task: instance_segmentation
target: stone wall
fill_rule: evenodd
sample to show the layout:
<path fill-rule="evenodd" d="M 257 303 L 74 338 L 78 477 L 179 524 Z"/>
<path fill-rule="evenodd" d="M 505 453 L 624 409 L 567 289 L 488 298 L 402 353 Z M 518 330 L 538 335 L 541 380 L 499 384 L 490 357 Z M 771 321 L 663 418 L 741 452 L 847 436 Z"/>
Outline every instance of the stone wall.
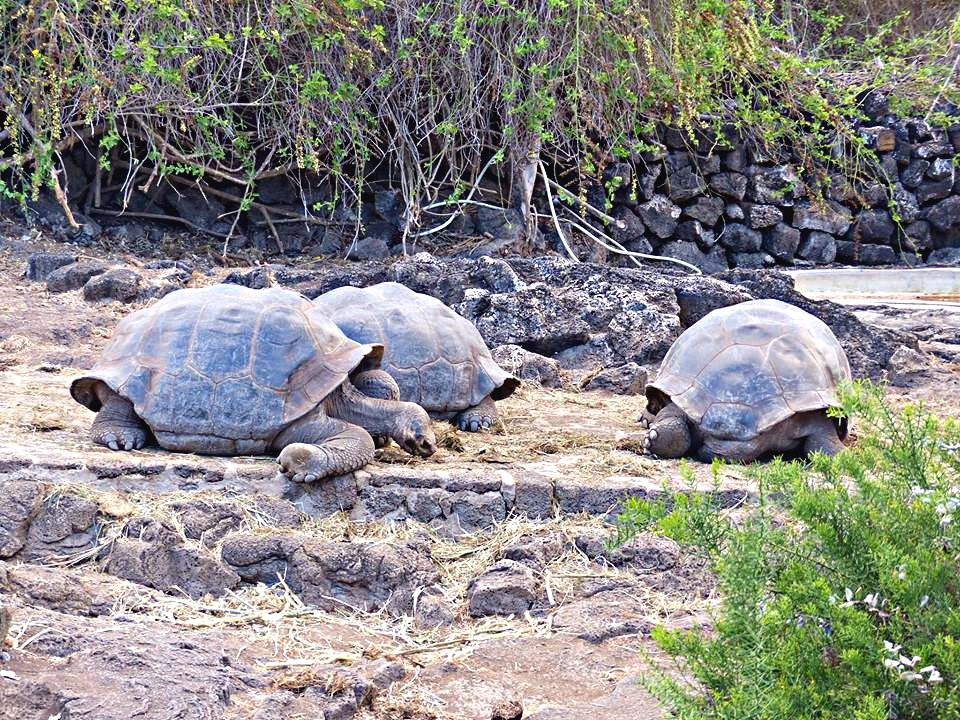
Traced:
<path fill-rule="evenodd" d="M 741 142 L 722 139 L 717 147 L 706 139 L 692 149 L 676 131 L 660 132 L 659 149 L 607 168 L 607 178 L 623 177 L 611 214 L 625 225 L 624 229 L 608 226 L 608 232 L 631 251 L 660 254 L 688 261 L 708 272 L 719 272 L 731 267 L 804 266 L 833 263 L 874 265 L 960 262 L 960 172 L 955 165 L 960 149 L 960 123 L 945 131 L 918 120 L 902 121 L 881 111 L 856 131 L 879 159 L 878 177 L 853 185 L 839 173 L 830 176 L 826 197 L 819 201 L 804 184 L 792 164 L 775 163 Z"/>

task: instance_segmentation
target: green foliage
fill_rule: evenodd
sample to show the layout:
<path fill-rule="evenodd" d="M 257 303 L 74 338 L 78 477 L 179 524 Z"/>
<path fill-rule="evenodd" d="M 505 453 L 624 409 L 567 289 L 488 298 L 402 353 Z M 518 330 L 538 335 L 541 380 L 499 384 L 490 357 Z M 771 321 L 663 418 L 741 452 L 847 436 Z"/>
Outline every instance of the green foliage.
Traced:
<path fill-rule="evenodd" d="M 806 183 L 817 185 L 816 164 L 830 161 L 837 151 L 856 153 L 845 117 L 856 113 L 857 94 L 870 87 L 895 87 L 898 110 L 925 112 L 937 91 L 960 101 L 949 79 L 957 33 L 946 13 L 927 32 L 901 32 L 909 18 L 897 17 L 848 43 L 841 18 L 790 0 L 775 4 L 765 0 L 456 0 L 241 0 L 209 3 L 163 0 L 0 0 L 0 132 L 8 137 L 0 169 L 14 169 L 14 186 L 3 191 L 33 193 L 50 179 L 61 149 L 88 140 L 105 167 L 119 154 L 134 165 L 146 160 L 240 186 L 247 194 L 260 178 L 303 169 L 331 177 L 340 192 L 356 193 L 375 164 L 387 161 L 413 212 L 475 174 L 491 154 L 515 160 L 538 150 L 549 160 L 597 178 L 610 157 L 625 157 L 648 146 L 654 120 L 698 134 L 730 123 L 774 153 L 801 148 Z"/>
<path fill-rule="evenodd" d="M 761 491 L 761 503 L 732 522 L 709 496 L 667 507 L 634 500 L 621 515 L 618 536 L 621 541 L 639 530 L 653 528 L 703 549 L 712 560 L 723 598 L 711 633 L 658 629 L 653 635 L 660 648 L 679 662 L 683 677 L 655 670 L 649 685 L 682 719 L 811 719 L 856 718 L 864 720 L 960 718 L 960 536 L 955 519 L 960 508 L 960 422 L 936 418 L 914 404 L 894 412 L 884 403 L 881 389 L 859 382 L 844 390 L 841 412 L 853 418 L 859 435 L 857 444 L 832 458 L 818 454 L 807 464 L 776 461 L 749 469 Z"/>

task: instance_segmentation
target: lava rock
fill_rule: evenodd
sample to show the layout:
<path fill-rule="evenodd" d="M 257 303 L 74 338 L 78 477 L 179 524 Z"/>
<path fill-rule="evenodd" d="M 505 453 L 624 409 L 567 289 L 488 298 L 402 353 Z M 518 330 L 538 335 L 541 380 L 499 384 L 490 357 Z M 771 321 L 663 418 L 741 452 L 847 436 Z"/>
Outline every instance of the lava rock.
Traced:
<path fill-rule="evenodd" d="M 46 280 L 50 273 L 59 268 L 75 263 L 77 259 L 76 255 L 69 253 L 61 253 L 40 252 L 36 253 L 32 253 L 28 256 L 26 278 L 30 280 L 39 281 Z"/>
<path fill-rule="evenodd" d="M 526 236 L 526 226 L 523 218 L 519 211 L 514 209 L 503 209 L 480 206 L 477 210 L 477 225 L 480 233 L 489 234 L 493 239 L 506 245 L 518 243 Z"/>
<path fill-rule="evenodd" d="M 719 237 L 719 243 L 731 250 L 735 252 L 755 252 L 760 250 L 762 246 L 763 240 L 761 233 L 743 224 L 737 223 L 730 223 Z"/>
<path fill-rule="evenodd" d="M 624 224 L 623 229 L 613 222 L 608 226 L 607 231 L 614 240 L 623 244 L 627 244 L 643 236 L 645 228 L 640 218 L 631 210 L 628 207 L 620 206 L 613 211 L 612 216 L 618 221 Z"/>
<path fill-rule="evenodd" d="M 931 163 L 929 163 L 929 167 L 926 172 L 926 176 L 934 180 L 941 180 L 948 179 L 952 182 L 954 178 L 955 170 L 953 163 L 950 158 L 937 158 Z"/>
<path fill-rule="evenodd" d="M 793 227 L 802 230 L 817 230 L 839 236 L 845 235 L 853 219 L 849 210 L 833 201 L 827 201 L 827 205 L 824 209 L 816 207 L 806 202 L 797 203 L 793 211 Z"/>
<path fill-rule="evenodd" d="M 106 272 L 108 268 L 105 264 L 95 261 L 82 261 L 68 265 L 64 265 L 49 273 L 47 277 L 47 291 L 59 293 L 74 290 L 84 286 L 89 279 L 95 276 Z"/>
<path fill-rule="evenodd" d="M 930 166 L 930 161 L 919 159 L 913 159 L 900 174 L 901 181 L 905 187 L 913 189 L 918 187 L 923 180 L 926 172 Z"/>
<path fill-rule="evenodd" d="M 481 617 L 499 615 L 519 615 L 530 609 L 537 598 L 539 587 L 533 571 L 525 564 L 511 560 L 504 559 L 499 561 L 471 581 L 467 589 L 468 607 L 471 617 Z"/>
<path fill-rule="evenodd" d="M 697 169 L 689 165 L 668 173 L 667 178 L 668 194 L 670 199 L 679 204 L 702 194 L 707 187 L 703 177 Z"/>
<path fill-rule="evenodd" d="M 790 263 L 797 252 L 801 236 L 800 231 L 784 223 L 779 222 L 763 233 L 762 249 L 780 261 Z"/>
<path fill-rule="evenodd" d="M 747 159 L 746 150 L 743 145 L 737 145 L 734 149 L 728 152 L 721 153 L 721 166 L 725 169 L 734 172 L 740 173 L 747 167 Z"/>
<path fill-rule="evenodd" d="M 927 259 L 927 264 L 936 265 L 941 265 L 960 266 L 960 248 L 942 248 L 932 251 Z"/>
<path fill-rule="evenodd" d="M 953 185 L 953 180 L 949 178 L 941 180 L 927 180 L 921 183 L 916 189 L 916 196 L 919 203 L 924 204 L 934 200 L 945 198 L 951 194 Z"/>
<path fill-rule="evenodd" d="M 727 219 L 736 222 L 743 221 L 745 218 L 745 213 L 742 206 L 737 203 L 727 203 L 724 210 L 724 214 Z"/>
<path fill-rule="evenodd" d="M 197 188 L 178 188 L 176 192 L 168 193 L 165 197 L 166 202 L 179 217 L 189 220 L 196 225 L 204 229 L 214 229 L 221 222 L 220 218 L 226 211 L 224 204 L 215 198 L 206 196 Z"/>
<path fill-rule="evenodd" d="M 730 252 L 730 259 L 735 268 L 760 269 L 771 266 L 775 264 L 774 258 L 766 253 L 760 252 Z"/>
<path fill-rule="evenodd" d="M 493 359 L 506 370 L 523 381 L 533 383 L 544 387 L 557 388 L 562 386 L 562 370 L 559 363 L 554 359 L 528 351 L 517 345 L 509 344 L 496 347 L 491 352 Z"/>
<path fill-rule="evenodd" d="M 896 229 L 888 211 L 884 210 L 871 209 L 862 211 L 856 219 L 861 241 L 865 243 L 887 244 L 893 239 Z"/>
<path fill-rule="evenodd" d="M 887 367 L 887 376 L 890 384 L 896 387 L 911 387 L 923 381 L 928 376 L 930 367 L 932 363 L 931 359 L 919 351 L 905 346 L 899 346 L 889 360 Z"/>
<path fill-rule="evenodd" d="M 712 176 L 709 182 L 709 186 L 712 191 L 725 198 L 739 202 L 744 198 L 747 188 L 748 181 L 746 176 L 737 172 L 723 172 Z"/>
<path fill-rule="evenodd" d="M 218 596 L 240 583 L 238 575 L 219 561 L 182 542 L 174 529 L 166 524 L 147 518 L 134 518 L 125 524 L 122 537 L 114 541 L 104 553 L 101 569 L 105 573 L 119 577 L 168 593 L 184 592 L 196 600 L 207 594 Z"/>
<path fill-rule="evenodd" d="M 802 258 L 818 264 L 828 264 L 834 262 L 837 256 L 837 241 L 833 236 L 827 233 L 818 231 L 810 231 L 802 240 L 797 251 L 797 255 Z"/>
<path fill-rule="evenodd" d="M 677 259 L 691 264 L 708 273 L 718 272 L 729 268 L 722 250 L 717 247 L 718 252 L 711 251 L 705 254 L 695 243 L 684 241 L 674 241 L 664 244 L 658 251 L 660 255 Z"/>
<path fill-rule="evenodd" d="M 670 199 L 662 195 L 656 195 L 649 201 L 638 205 L 636 211 L 648 231 L 659 238 L 665 239 L 672 236 L 677 226 L 681 211 Z"/>
<path fill-rule="evenodd" d="M 116 268 L 90 278 L 83 288 L 84 299 L 88 301 L 115 300 L 124 303 L 131 303 L 137 298 L 142 278 L 138 272 L 125 268 Z"/>
<path fill-rule="evenodd" d="M 859 258 L 860 263 L 866 265 L 891 265 L 897 263 L 897 256 L 893 248 L 887 245 L 865 244 L 860 245 Z"/>
<path fill-rule="evenodd" d="M 636 363 L 632 362 L 617 367 L 604 369 L 592 376 L 588 376 L 581 383 L 581 388 L 588 391 L 593 390 L 606 390 L 615 394 L 624 395 L 641 395 L 645 390 L 648 378 L 646 370 Z"/>
<path fill-rule="evenodd" d="M 755 203 L 768 204 L 773 204 L 783 207 L 793 206 L 795 198 L 801 197 L 806 191 L 799 177 L 790 166 L 760 167 L 753 166 L 747 169 L 748 185 L 748 191 L 745 197 Z"/>
<path fill-rule="evenodd" d="M 503 558 L 524 564 L 538 572 L 542 571 L 548 564 L 560 556 L 564 548 L 564 537 L 558 533 L 551 533 L 546 535 L 524 535 L 505 547 L 503 553 Z"/>
<path fill-rule="evenodd" d="M 716 224 L 724 210 L 724 202 L 722 198 L 716 197 L 705 197 L 701 196 L 693 203 L 683 208 L 682 214 L 688 217 L 698 221 L 707 227 L 712 227 Z"/>
<path fill-rule="evenodd" d="M 390 256 L 390 248 L 386 241 L 378 237 L 368 237 L 358 241 L 350 252 L 348 258 L 350 259 L 364 261 L 373 261 L 385 259 Z"/>
<path fill-rule="evenodd" d="M 747 225 L 753 229 L 760 229 L 770 227 L 780 223 L 783 219 L 783 213 L 779 208 L 773 205 L 753 204 L 749 204 L 744 207 L 746 213 Z"/>
<path fill-rule="evenodd" d="M 894 206 L 902 224 L 907 224 L 917 220 L 920 214 L 920 208 L 916 196 L 908 190 L 900 183 L 895 183 L 892 192 L 892 199 L 895 204 Z"/>
<path fill-rule="evenodd" d="M 895 149 L 896 145 L 896 137 L 893 131 L 886 127 L 864 127 L 859 130 L 860 137 L 864 139 L 866 146 L 880 153 L 886 153 Z"/>
<path fill-rule="evenodd" d="M 960 226 L 960 196 L 954 196 L 941 201 L 926 211 L 926 219 L 933 227 L 942 232 L 945 232 L 955 227 Z"/>
<path fill-rule="evenodd" d="M 929 222 L 922 220 L 917 220 L 904 227 L 903 231 L 912 247 L 918 250 L 928 250 L 931 246 L 931 231 Z"/>

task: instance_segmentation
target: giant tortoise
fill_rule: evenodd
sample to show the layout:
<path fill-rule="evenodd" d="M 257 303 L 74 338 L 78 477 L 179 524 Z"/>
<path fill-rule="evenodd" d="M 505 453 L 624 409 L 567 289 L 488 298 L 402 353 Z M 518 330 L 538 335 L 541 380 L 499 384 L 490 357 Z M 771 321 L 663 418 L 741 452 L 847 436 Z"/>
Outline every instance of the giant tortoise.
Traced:
<path fill-rule="evenodd" d="M 416 404 L 371 398 L 357 391 L 349 377 L 360 369 L 374 377 L 386 374 L 376 369 L 383 347 L 355 342 L 346 337 L 318 306 L 296 293 L 278 288 L 254 290 L 234 285 L 213 285 L 205 288 L 176 290 L 149 307 L 130 314 L 119 323 L 114 337 L 94 367 L 70 386 L 75 400 L 97 412 L 91 431 L 92 441 L 115 450 L 141 448 L 153 437 L 166 450 L 218 455 L 245 455 L 277 452 L 282 471 L 296 481 L 309 481 L 358 469 L 374 457 L 372 434 L 391 437 L 410 454 L 430 455 L 436 447 L 428 414 Z"/>
<path fill-rule="evenodd" d="M 494 361 L 486 344 L 474 325 L 435 298 L 415 292 L 398 283 L 386 282 L 366 288 L 343 287 L 327 292 L 314 300 L 314 304 L 333 320 L 348 337 L 360 343 L 377 343 L 385 346 L 381 367 L 397 382 L 388 386 L 378 385 L 373 375 L 361 388 L 364 392 L 379 397 L 392 397 L 420 404 L 434 419 L 451 420 L 462 430 L 474 432 L 492 425 L 499 419 L 494 401 L 508 397 L 520 384 L 520 380 L 505 371 Z"/>
<path fill-rule="evenodd" d="M 746 462 L 774 453 L 822 451 L 831 455 L 840 450 L 847 431 L 847 419 L 829 417 L 826 410 L 838 405 L 837 384 L 851 378 L 849 363 L 837 339 L 822 321 L 796 307 L 777 300 L 766 299 L 746 302 L 712 311 L 680 335 L 667 353 L 656 380 L 647 387 L 647 449 L 659 457 L 678 457 L 691 453 L 705 461 L 717 457 Z"/>

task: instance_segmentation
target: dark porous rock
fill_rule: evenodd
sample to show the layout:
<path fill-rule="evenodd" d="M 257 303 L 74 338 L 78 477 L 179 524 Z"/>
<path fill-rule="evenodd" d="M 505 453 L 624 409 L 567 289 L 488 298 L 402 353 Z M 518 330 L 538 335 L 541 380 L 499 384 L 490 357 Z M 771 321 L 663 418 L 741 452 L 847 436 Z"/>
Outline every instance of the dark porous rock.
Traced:
<path fill-rule="evenodd" d="M 575 313 L 575 306 L 568 306 L 557 297 L 547 285 L 536 283 L 515 292 L 488 294 L 482 297 L 480 302 L 472 302 L 472 296 L 454 308 L 474 323 L 489 346 L 514 344 L 542 354 L 551 354 L 586 342 L 590 335 L 590 326 Z M 471 291 L 481 293 L 486 291 Z"/>
<path fill-rule="evenodd" d="M 658 254 L 686 262 L 706 272 L 716 272 L 727 268 L 725 258 L 722 267 L 717 265 L 715 260 L 701 250 L 695 242 L 679 240 L 666 243 L 658 250 Z"/>
<path fill-rule="evenodd" d="M 700 222 L 708 228 L 715 225 L 724 211 L 724 202 L 722 198 L 716 197 L 706 197 L 700 196 L 692 203 L 683 208 L 682 214 Z"/>
<path fill-rule="evenodd" d="M 676 296 L 680 311 L 679 316 L 682 328 L 686 329 L 714 310 L 750 300 L 754 298 L 741 287 L 710 278 L 697 278 L 689 280 L 678 280 L 675 286 Z"/>
<path fill-rule="evenodd" d="M 929 378 L 931 366 L 935 364 L 932 359 L 916 349 L 905 346 L 899 346 L 889 360 L 887 368 L 887 377 L 891 385 L 895 387 L 910 387 L 921 383 Z"/>
<path fill-rule="evenodd" d="M 124 526 L 123 535 L 112 543 L 103 553 L 101 571 L 168 593 L 184 592 L 195 600 L 207 594 L 218 596 L 237 585 L 240 579 L 235 572 L 218 560 L 191 546 L 184 544 L 174 529 L 166 524 L 147 518 L 134 518 Z"/>
<path fill-rule="evenodd" d="M 885 206 L 887 201 L 887 194 L 886 185 L 878 182 L 870 182 L 862 188 L 861 195 L 867 207 L 872 208 Z"/>
<path fill-rule="evenodd" d="M 257 181 L 255 187 L 258 201 L 267 205 L 282 204 L 291 205 L 299 199 L 300 194 L 298 189 L 287 175 L 279 175 Z"/>
<path fill-rule="evenodd" d="M 893 248 L 887 245 L 865 244 L 861 244 L 859 250 L 859 263 L 866 265 L 889 265 L 896 264 L 898 259 L 896 253 Z"/>
<path fill-rule="evenodd" d="M 747 204 L 745 207 L 747 224 L 750 228 L 757 229 L 767 228 L 775 225 L 779 223 L 783 220 L 783 213 L 779 208 L 773 205 L 757 204 Z"/>
<path fill-rule="evenodd" d="M 636 363 L 631 362 L 617 367 L 603 369 L 595 375 L 586 377 L 581 383 L 582 390 L 606 390 L 615 394 L 626 395 L 638 395 L 644 392 L 647 382 L 647 371 Z"/>
<path fill-rule="evenodd" d="M 760 232 L 750 228 L 746 225 L 738 223 L 730 223 L 724 230 L 718 238 L 719 243 L 725 247 L 735 252 L 755 252 L 760 250 L 763 242 L 763 238 Z"/>
<path fill-rule="evenodd" d="M 840 263 L 855 263 L 859 261 L 859 245 L 849 240 L 836 240 L 836 246 L 837 250 L 836 257 L 836 261 Z"/>
<path fill-rule="evenodd" d="M 888 211 L 875 209 L 861 211 L 856 222 L 861 241 L 865 243 L 882 244 L 887 244 L 893 239 L 896 229 Z"/>
<path fill-rule="evenodd" d="M 790 166 L 758 167 L 754 166 L 747 169 L 748 185 L 748 191 L 745 196 L 754 203 L 773 204 L 783 207 L 788 207 L 793 205 L 796 198 L 801 197 L 805 194 L 805 188 L 796 172 Z"/>
<path fill-rule="evenodd" d="M 491 352 L 494 359 L 500 366 L 523 381 L 536 384 L 544 387 L 559 388 L 562 384 L 562 370 L 559 363 L 554 359 L 528 351 L 517 345 L 507 345 L 496 346 Z"/>
<path fill-rule="evenodd" d="M 801 230 L 816 230 L 829 233 L 833 235 L 841 236 L 845 234 L 851 225 L 852 217 L 849 210 L 834 201 L 827 201 L 825 206 L 817 206 L 807 202 L 798 202 L 793 211 L 793 226 Z"/>
<path fill-rule="evenodd" d="M 931 248 L 931 232 L 930 223 L 924 220 L 916 220 L 903 228 L 907 240 L 914 249 L 921 250 L 927 250 Z"/>
<path fill-rule="evenodd" d="M 929 167 L 926 172 L 926 176 L 934 180 L 940 180 L 949 179 L 952 183 L 955 173 L 955 168 L 951 159 L 947 158 L 938 158 L 929 164 Z"/>
<path fill-rule="evenodd" d="M 638 205 L 636 211 L 645 226 L 650 233 L 659 238 L 664 239 L 671 237 L 676 229 L 680 213 L 680 208 L 663 195 L 654 195 L 653 199 Z"/>
<path fill-rule="evenodd" d="M 267 265 L 258 267 L 246 272 L 234 271 L 227 275 L 222 282 L 226 283 L 240 285 L 253 289 L 262 289 L 270 287 L 275 284 L 274 271 L 280 266 L 274 266 Z"/>
<path fill-rule="evenodd" d="M 867 326 L 852 313 L 841 305 L 827 301 L 813 301 L 794 289 L 792 278 L 782 272 L 732 270 L 720 276 L 724 281 L 740 285 L 756 299 L 771 298 L 786 302 L 814 315 L 829 326 L 846 352 L 854 377 L 870 379 L 874 381 L 881 379 L 888 360 L 900 344 L 916 347 L 916 339 L 911 335 L 874 326 Z M 893 248 L 886 247 L 892 253 Z"/>
<path fill-rule="evenodd" d="M 951 194 L 953 186 L 953 180 L 949 178 L 941 180 L 926 180 L 919 185 L 916 189 L 916 196 L 919 203 L 924 204 L 934 200 L 938 200 L 947 197 Z"/>
<path fill-rule="evenodd" d="M 933 160 L 936 158 L 950 158 L 954 153 L 954 148 L 944 135 L 938 139 L 918 144 L 914 149 L 914 153 L 915 157 L 926 160 Z"/>
<path fill-rule="evenodd" d="M 960 226 L 960 196 L 954 196 L 941 201 L 926 211 L 926 219 L 933 227 L 942 232 L 946 232 L 952 229 Z"/>
<path fill-rule="evenodd" d="M 88 301 L 113 300 L 125 303 L 129 303 L 137 299 L 141 281 L 141 277 L 139 273 L 131 269 L 123 268 L 115 268 L 102 274 L 96 275 L 86 282 L 83 289 L 84 299 Z"/>
<path fill-rule="evenodd" d="M 696 243 L 698 248 L 705 249 L 710 249 L 716 242 L 716 237 L 712 230 L 705 230 L 703 226 L 696 220 L 685 220 L 677 226 L 677 237 L 681 240 Z"/>
<path fill-rule="evenodd" d="M 901 183 L 895 183 L 892 192 L 893 207 L 899 216 L 899 220 L 901 224 L 907 224 L 917 220 L 920 214 L 920 208 L 915 194 L 906 189 Z"/>
<path fill-rule="evenodd" d="M 860 128 L 859 132 L 860 136 L 865 140 L 866 146 L 881 153 L 886 153 L 892 151 L 896 146 L 896 137 L 892 129 L 885 127 L 880 126 L 876 127 L 866 127 Z"/>
<path fill-rule="evenodd" d="M 773 266 L 775 263 L 774 258 L 766 253 L 760 252 L 732 252 L 729 254 L 732 265 L 737 268 L 758 269 Z"/>
<path fill-rule="evenodd" d="M 736 222 L 743 221 L 745 218 L 745 213 L 741 204 L 732 202 L 725 205 L 724 214 L 727 219 Z"/>
<path fill-rule="evenodd" d="M 505 547 L 502 558 L 525 564 L 540 573 L 548 564 L 560 556 L 564 548 L 564 537 L 559 533 L 550 533 L 545 535 L 524 535 Z"/>
<path fill-rule="evenodd" d="M 653 254 L 654 251 L 653 246 L 649 240 L 645 237 L 641 237 L 625 244 L 626 249 L 631 252 L 648 255 Z"/>
<path fill-rule="evenodd" d="M 610 533 L 600 529 L 588 529 L 578 533 L 574 538 L 574 545 L 590 559 L 595 561 L 599 560 L 618 567 L 629 566 L 636 570 L 668 570 L 676 566 L 680 555 L 680 548 L 675 541 L 659 535 L 643 533 L 617 547 L 609 547 Z"/>
<path fill-rule="evenodd" d="M 428 544 L 423 539 L 411 539 L 387 544 L 357 541 L 330 542 L 294 533 L 268 535 L 233 535 L 227 538 L 222 547 L 222 560 L 237 572 L 245 582 L 261 582 L 272 585 L 278 582 L 277 573 L 281 573 L 288 585 L 305 601 L 327 611 L 347 606 L 371 612 L 383 608 L 394 614 L 411 613 L 415 594 L 419 588 L 437 583 L 440 575 L 431 561 Z"/>
<path fill-rule="evenodd" d="M 213 229 L 219 222 L 226 209 L 223 203 L 212 197 L 205 197 L 199 188 L 177 188 L 176 192 L 170 192 L 165 195 L 164 200 L 179 217 L 186 219 L 198 226 L 205 229 Z"/>
<path fill-rule="evenodd" d="M 84 286 L 89 279 L 107 271 L 108 266 L 97 261 L 81 261 L 76 263 L 62 266 L 49 273 L 47 277 L 47 291 L 52 292 L 65 292 L 78 289 Z"/>
<path fill-rule="evenodd" d="M 565 635 L 573 635 L 589 643 L 602 643 L 613 638 L 624 636 L 646 636 L 661 622 L 651 610 L 649 602 L 642 599 L 649 591 L 646 587 L 627 577 L 620 577 L 606 582 L 600 587 L 590 587 L 582 598 L 566 602 L 553 614 L 553 629 Z M 565 720 L 570 716 L 567 711 L 556 714 L 543 715 L 537 712 L 530 720 Z"/>
<path fill-rule="evenodd" d="M 721 153 L 721 164 L 724 169 L 735 172 L 741 172 L 746 168 L 747 162 L 746 149 L 741 145 L 737 145 L 735 148 L 728 152 Z"/>
<path fill-rule="evenodd" d="M 32 253 L 28 256 L 26 276 L 27 280 L 42 281 L 47 279 L 48 275 L 57 269 L 76 262 L 77 258 L 75 254 L 69 253 L 38 252 Z"/>
<path fill-rule="evenodd" d="M 423 593 L 417 598 L 413 612 L 415 626 L 425 630 L 431 630 L 452 625 L 455 620 L 454 614 L 446 600 L 439 594 L 431 594 Z"/>
<path fill-rule="evenodd" d="M 365 240 L 380 240 L 388 246 L 391 246 L 400 240 L 400 234 L 396 224 L 392 222 L 381 220 L 365 222 L 363 226 L 363 236 Z"/>
<path fill-rule="evenodd" d="M 643 223 L 637 215 L 629 208 L 624 206 L 620 206 L 613 211 L 612 215 L 618 223 L 623 223 L 624 227 L 619 227 L 616 223 L 612 223 L 608 226 L 607 230 L 611 237 L 618 242 L 625 244 L 629 243 L 643 236 L 645 229 Z"/>
<path fill-rule="evenodd" d="M 379 218 L 389 223 L 394 227 L 399 226 L 399 220 L 404 210 L 404 206 L 402 193 L 398 190 L 394 189 L 389 189 L 385 190 L 379 190 L 374 193 L 374 200 L 373 205 L 374 211 Z"/>
<path fill-rule="evenodd" d="M 641 364 L 652 362 L 663 357 L 680 332 L 679 320 L 676 315 L 669 315 L 652 308 L 635 309 L 618 313 L 609 323 L 606 341 L 609 347 L 620 357 L 626 361 Z"/>
<path fill-rule="evenodd" d="M 714 193 L 730 200 L 739 201 L 743 200 L 747 189 L 747 185 L 748 181 L 746 176 L 738 172 L 724 172 L 711 176 L 709 182 L 709 187 Z"/>
<path fill-rule="evenodd" d="M 348 257 L 349 259 L 362 261 L 381 260 L 390 256 L 390 248 L 386 241 L 378 237 L 367 237 L 356 242 L 350 251 Z"/>
<path fill-rule="evenodd" d="M 907 166 L 900 174 L 901 181 L 905 187 L 913 189 L 918 187 L 923 181 L 925 175 L 930 166 L 930 162 L 926 160 L 914 159 Z"/>
<path fill-rule="evenodd" d="M 797 252 L 801 235 L 800 231 L 782 222 L 778 223 L 763 233 L 762 249 L 781 262 L 790 263 Z"/>
<path fill-rule="evenodd" d="M 941 248 L 931 252 L 927 259 L 927 263 L 933 265 L 937 265 L 960 266 L 960 248 Z"/>
<path fill-rule="evenodd" d="M 804 237 L 797 250 L 797 255 L 801 258 L 819 264 L 828 264 L 834 262 L 837 256 L 837 241 L 833 236 L 827 233 L 818 231 L 810 231 Z"/>
<path fill-rule="evenodd" d="M 667 174 L 667 185 L 669 198 L 677 203 L 683 203 L 703 193 L 707 186 L 699 170 L 691 166 L 686 166 Z"/>
<path fill-rule="evenodd" d="M 480 206 L 477 210 L 477 227 L 480 233 L 490 235 L 494 240 L 505 245 L 514 244 L 523 239 L 526 233 L 526 225 L 520 212 L 514 209 L 503 209 Z"/>
<path fill-rule="evenodd" d="M 500 615 L 521 615 L 532 607 L 539 594 L 539 584 L 532 569 L 521 562 L 505 559 L 499 561 L 471 581 L 467 589 L 468 607 L 471 617 L 480 617 Z"/>
<path fill-rule="evenodd" d="M 38 483 L 23 481 L 5 481 L 4 491 L 0 497 L 0 558 L 6 559 L 14 556 L 21 551 L 25 544 L 31 521 L 40 511 L 44 500 L 44 487 Z"/>
<path fill-rule="evenodd" d="M 90 499 L 68 492 L 49 496 L 44 501 L 36 515 L 31 521 L 22 550 L 17 558 L 29 561 L 62 558 L 67 559 L 93 548 L 96 543 L 98 532 L 96 521 L 98 505 Z"/>

